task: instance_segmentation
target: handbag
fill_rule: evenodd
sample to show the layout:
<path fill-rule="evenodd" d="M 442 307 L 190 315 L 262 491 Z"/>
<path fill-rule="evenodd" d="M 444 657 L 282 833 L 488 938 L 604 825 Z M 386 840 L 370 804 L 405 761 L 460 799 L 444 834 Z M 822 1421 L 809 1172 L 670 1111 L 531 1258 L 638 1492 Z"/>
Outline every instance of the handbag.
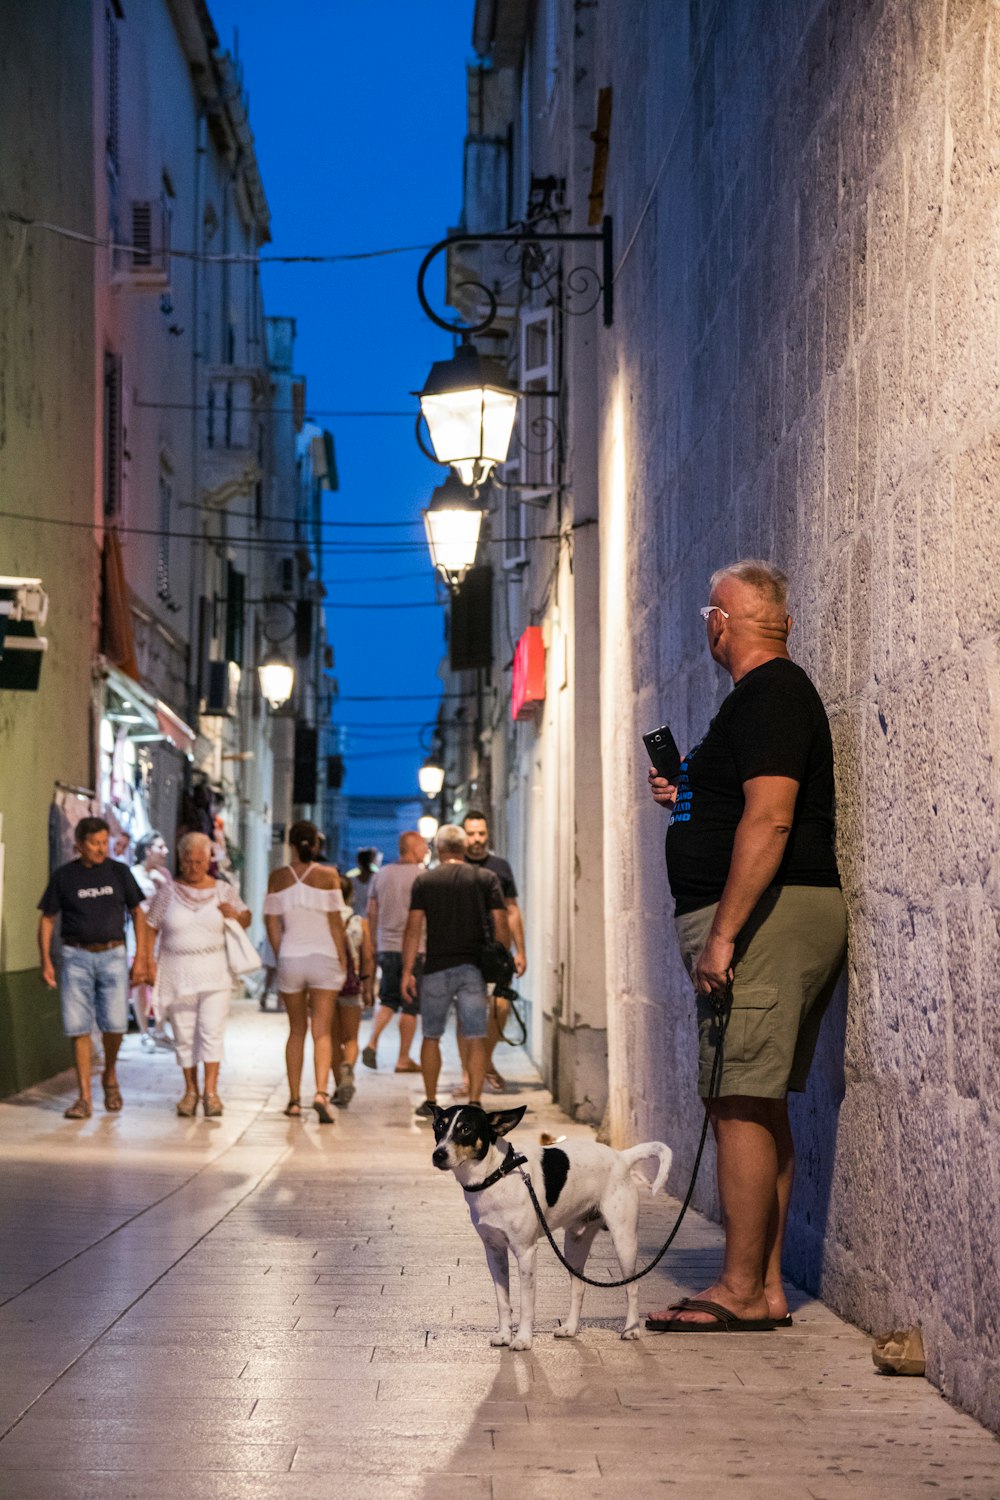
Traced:
<path fill-rule="evenodd" d="M 484 940 L 479 950 L 476 961 L 485 982 L 494 984 L 499 989 L 506 989 L 514 975 L 514 959 L 508 948 L 493 935 L 492 926 L 486 906 L 482 881 L 477 870 L 475 874 L 478 900 L 482 917 Z"/>
<path fill-rule="evenodd" d="M 227 964 L 233 977 L 242 977 L 259 971 L 263 966 L 260 955 L 248 937 L 245 930 L 235 919 L 224 917 L 224 943 Z"/>

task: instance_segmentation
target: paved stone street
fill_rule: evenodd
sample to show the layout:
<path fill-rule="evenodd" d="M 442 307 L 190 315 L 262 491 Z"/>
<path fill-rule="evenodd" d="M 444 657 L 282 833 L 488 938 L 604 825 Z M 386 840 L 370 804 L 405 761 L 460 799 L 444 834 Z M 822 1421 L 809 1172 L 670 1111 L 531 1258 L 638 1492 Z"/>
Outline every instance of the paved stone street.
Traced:
<path fill-rule="evenodd" d="M 795 1329 L 754 1336 L 617 1339 L 625 1294 L 588 1290 L 582 1336 L 569 1344 L 550 1334 L 567 1307 L 566 1276 L 542 1248 L 536 1345 L 529 1355 L 489 1348 L 496 1307 L 482 1250 L 454 1180 L 429 1165 L 430 1128 L 411 1119 L 420 1079 L 360 1070 L 358 1095 L 333 1129 L 282 1117 L 284 1018 L 243 1003 L 230 1026 L 222 1121 L 180 1121 L 172 1113 L 180 1074 L 169 1052 L 148 1056 L 128 1037 L 120 1067 L 126 1110 L 74 1125 L 61 1117 L 72 1090 L 68 1076 L 0 1105 L 0 1148 L 4 1164 L 0 1398 L 0 1495 L 15 1500 L 314 1500 L 598 1500 L 673 1494 L 687 1500 L 854 1500 L 933 1494 L 946 1500 L 995 1500 L 1000 1491 L 1000 1447 L 986 1431 L 953 1410 L 923 1379 L 880 1379 L 871 1366 L 869 1340 L 814 1301 L 794 1298 Z M 643 1308 L 708 1282 L 720 1237 L 717 1228 L 692 1215 L 667 1263 L 643 1288 Z M 559 1115 L 523 1056 L 502 1049 L 501 1063 L 531 1108 L 524 1129 L 586 1134 Z M 677 1205 L 666 1199 L 642 1206 L 643 1260 L 661 1243 Z M 590 1267 L 613 1267 L 602 1235 Z M 395 1039 L 380 1061 L 391 1068 Z M 456 1077 L 453 1052 L 443 1082 Z"/>

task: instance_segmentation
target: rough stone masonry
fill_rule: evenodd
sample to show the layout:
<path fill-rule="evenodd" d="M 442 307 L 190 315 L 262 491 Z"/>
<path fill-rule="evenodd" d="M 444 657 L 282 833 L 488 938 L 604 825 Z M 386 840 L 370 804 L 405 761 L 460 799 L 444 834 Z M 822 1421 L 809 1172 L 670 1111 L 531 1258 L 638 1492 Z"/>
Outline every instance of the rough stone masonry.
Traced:
<path fill-rule="evenodd" d="M 1000 11 L 987 0 L 691 1 L 690 5 L 633 2 L 599 7 L 597 83 L 614 85 L 615 111 L 607 201 L 619 238 L 615 327 L 602 370 L 602 632 L 612 1124 L 618 1138 L 664 1133 L 689 1164 L 701 1116 L 693 1088 L 694 1011 L 672 936 L 662 855 L 663 820 L 647 801 L 637 731 L 669 719 L 683 748 L 701 734 L 727 685 L 707 657 L 698 610 L 714 567 L 746 554 L 773 557 L 793 579 L 793 654 L 813 675 L 830 710 L 838 760 L 839 857 L 852 920 L 849 976 L 828 1018 L 809 1093 L 794 1108 L 800 1163 L 787 1269 L 866 1329 L 922 1323 L 932 1379 L 981 1420 L 1000 1428 L 1000 963 L 997 799 L 1000 750 L 997 569 L 1000 523 Z M 700 1204 L 712 1208 L 707 1175 Z"/>

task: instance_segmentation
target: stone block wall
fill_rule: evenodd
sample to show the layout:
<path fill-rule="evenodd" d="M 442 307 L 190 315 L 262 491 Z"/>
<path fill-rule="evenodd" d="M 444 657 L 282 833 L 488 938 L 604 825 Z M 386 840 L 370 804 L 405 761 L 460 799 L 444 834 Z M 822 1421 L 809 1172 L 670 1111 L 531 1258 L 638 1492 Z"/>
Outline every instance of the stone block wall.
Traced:
<path fill-rule="evenodd" d="M 923 1324 L 932 1379 L 982 1420 L 1000 1427 L 1000 872 L 998 868 L 1000 441 L 1000 13 L 990 0 L 731 0 L 633 4 L 600 7 L 595 84 L 613 84 L 615 105 L 607 204 L 617 233 L 616 320 L 601 366 L 602 717 L 612 1130 L 618 1140 L 663 1134 L 677 1149 L 674 1187 L 686 1179 L 700 1122 L 693 1072 L 694 1027 L 690 991 L 676 955 L 662 855 L 665 817 L 647 801 L 639 733 L 666 718 L 684 746 L 698 738 L 729 685 L 708 658 L 698 612 L 713 568 L 743 555 L 771 556 L 792 578 L 793 655 L 813 676 L 829 708 L 837 753 L 838 850 L 852 928 L 849 971 L 827 1019 L 809 1091 L 794 1107 L 800 1170 L 789 1234 L 788 1273 L 869 1330 L 913 1321 Z M 707 1173 L 699 1203 L 715 1208 Z"/>

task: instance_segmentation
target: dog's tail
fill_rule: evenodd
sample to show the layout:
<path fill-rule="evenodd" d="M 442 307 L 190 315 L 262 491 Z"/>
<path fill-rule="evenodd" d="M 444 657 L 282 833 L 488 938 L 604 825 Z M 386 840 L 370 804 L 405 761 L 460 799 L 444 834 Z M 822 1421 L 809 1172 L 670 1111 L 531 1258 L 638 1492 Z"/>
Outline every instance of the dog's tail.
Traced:
<path fill-rule="evenodd" d="M 648 1187 L 651 1193 L 656 1194 L 665 1186 L 672 1163 L 672 1151 L 665 1143 L 653 1141 L 640 1144 L 621 1152 L 625 1162 L 629 1165 L 633 1179 Z M 660 1162 L 655 1176 L 651 1182 L 647 1173 L 639 1168 L 639 1163 L 655 1157 Z"/>

